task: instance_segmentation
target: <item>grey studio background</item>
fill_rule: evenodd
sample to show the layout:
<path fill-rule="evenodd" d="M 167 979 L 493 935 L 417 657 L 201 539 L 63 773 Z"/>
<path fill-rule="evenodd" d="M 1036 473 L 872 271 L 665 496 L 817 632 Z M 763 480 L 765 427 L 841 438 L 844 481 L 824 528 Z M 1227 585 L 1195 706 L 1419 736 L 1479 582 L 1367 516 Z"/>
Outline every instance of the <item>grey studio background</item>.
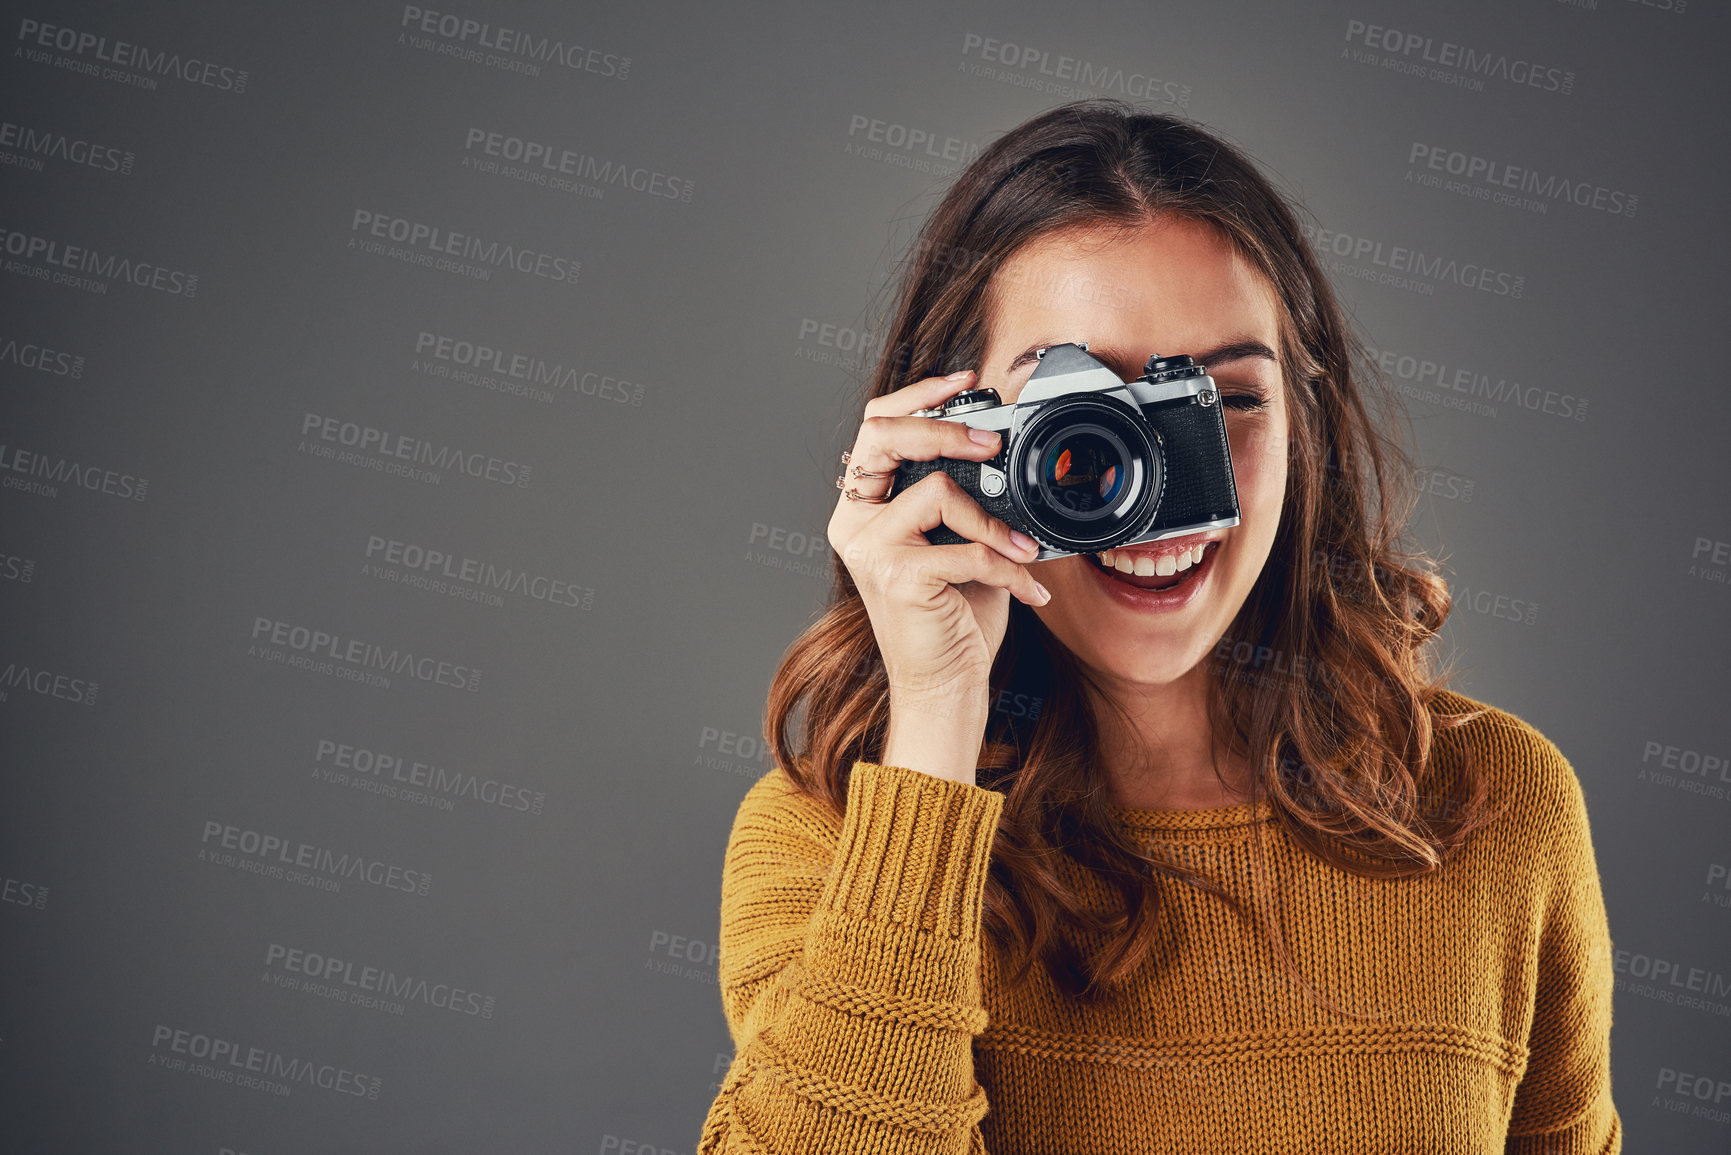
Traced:
<path fill-rule="evenodd" d="M 771 670 L 828 592 L 827 522 L 888 277 L 949 177 L 994 136 L 1063 99 L 1101 93 L 1191 115 L 1244 146 L 1311 210 L 1317 247 L 1413 417 L 1418 542 L 1443 552 L 1457 606 L 1445 633 L 1462 691 L 1523 716 L 1561 746 L 1584 782 L 1617 954 L 1613 1081 L 1631 1152 L 1731 1150 L 1730 505 L 1727 500 L 1725 10 L 1698 0 L 1023 5 L 572 5 L 498 2 L 117 5 L 41 1 L 3 4 L 0 424 L 0 815 L 0 1145 L 9 1150 L 244 1153 L 501 1151 L 689 1155 L 731 1051 L 714 972 L 722 853 L 739 799 L 769 766 L 759 731 Z"/>

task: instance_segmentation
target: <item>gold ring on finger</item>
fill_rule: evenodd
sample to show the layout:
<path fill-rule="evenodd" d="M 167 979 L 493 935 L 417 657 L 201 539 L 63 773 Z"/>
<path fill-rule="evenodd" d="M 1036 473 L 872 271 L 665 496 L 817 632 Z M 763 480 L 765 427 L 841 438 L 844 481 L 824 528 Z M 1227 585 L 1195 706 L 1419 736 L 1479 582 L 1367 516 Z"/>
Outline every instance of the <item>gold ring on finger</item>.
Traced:
<path fill-rule="evenodd" d="M 891 498 L 889 493 L 876 497 L 872 497 L 861 494 L 851 486 L 846 486 L 844 477 L 838 475 L 835 482 L 837 488 L 842 490 L 845 497 L 849 500 L 877 504 L 888 502 Z"/>
<path fill-rule="evenodd" d="M 858 478 L 880 479 L 892 476 L 896 472 L 895 470 L 876 472 L 864 470 L 862 466 L 855 464 L 851 472 L 851 476 Z M 851 452 L 845 451 L 842 455 L 842 462 L 845 466 L 851 458 Z"/>

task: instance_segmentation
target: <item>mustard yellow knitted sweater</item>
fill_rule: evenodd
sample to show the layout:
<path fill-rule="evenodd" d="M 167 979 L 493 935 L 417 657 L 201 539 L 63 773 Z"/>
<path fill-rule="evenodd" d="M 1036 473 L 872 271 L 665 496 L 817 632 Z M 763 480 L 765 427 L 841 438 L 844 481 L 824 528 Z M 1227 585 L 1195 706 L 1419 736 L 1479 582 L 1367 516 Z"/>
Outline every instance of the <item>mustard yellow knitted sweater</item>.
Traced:
<path fill-rule="evenodd" d="M 1439 761 L 1477 751 L 1505 817 L 1469 838 L 1459 856 L 1426 877 L 1370 880 L 1324 865 L 1288 839 L 1267 803 L 1200 810 L 1118 810 L 1130 827 L 1252 902 L 1250 839 L 1265 838 L 1276 889 L 1285 896 L 1289 945 L 1310 981 L 1344 1006 L 1385 1012 L 1378 1021 L 1352 1020 L 1317 1006 L 1277 963 L 1270 946 L 1214 898 L 1166 879 L 1159 948 L 1120 997 L 1086 1010 L 1060 995 L 1042 973 L 1013 993 L 999 983 L 1007 967 L 982 929 L 982 895 L 1003 793 L 863 760 L 853 766 L 842 820 L 796 790 L 779 766 L 755 783 L 738 810 L 725 858 L 721 890 L 720 991 L 736 1052 L 705 1122 L 698 1155 L 811 1155 L 881 1153 L 1028 1155 L 1332 1153 L 1617 1153 L 1623 1141 L 1610 1087 L 1611 943 L 1582 791 L 1573 768 L 1551 741 L 1515 715 L 1498 710 L 1438 739 Z M 1107 889 L 1067 859 L 1063 868 L 1092 902 L 1106 902 Z M 1452 714 L 1483 703 L 1447 693 L 1432 708 Z"/>

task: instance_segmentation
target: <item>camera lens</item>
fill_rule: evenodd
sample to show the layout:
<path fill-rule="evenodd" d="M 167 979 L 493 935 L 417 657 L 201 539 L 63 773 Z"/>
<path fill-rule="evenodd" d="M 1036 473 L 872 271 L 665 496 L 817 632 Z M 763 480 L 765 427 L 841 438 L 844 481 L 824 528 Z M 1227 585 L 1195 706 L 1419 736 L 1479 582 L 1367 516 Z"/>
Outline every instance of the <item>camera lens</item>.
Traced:
<path fill-rule="evenodd" d="M 1117 438 L 1098 426 L 1077 425 L 1072 427 L 1048 445 L 1040 471 L 1040 483 L 1054 506 L 1061 507 L 1074 518 L 1089 519 L 1105 515 L 1124 488 L 1126 451 Z"/>
<path fill-rule="evenodd" d="M 1164 480 L 1163 455 L 1144 419 L 1129 406 L 1111 397 L 1081 395 L 1056 399 L 1043 407 L 1014 440 L 1009 465 L 1010 495 L 1020 512 L 1054 545 L 1072 552 L 1096 552 L 1140 535 L 1155 518 Z"/>

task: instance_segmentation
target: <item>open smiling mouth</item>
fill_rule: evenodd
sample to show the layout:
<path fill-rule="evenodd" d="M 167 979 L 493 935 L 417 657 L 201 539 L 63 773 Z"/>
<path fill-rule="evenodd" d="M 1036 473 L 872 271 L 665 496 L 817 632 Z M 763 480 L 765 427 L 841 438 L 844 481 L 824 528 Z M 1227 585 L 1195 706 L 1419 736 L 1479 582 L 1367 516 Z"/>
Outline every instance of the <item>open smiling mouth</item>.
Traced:
<path fill-rule="evenodd" d="M 1219 545 L 1219 540 L 1212 540 L 1175 555 L 1168 555 L 1156 563 L 1145 554 L 1111 550 L 1086 555 L 1092 564 L 1111 579 L 1141 590 L 1171 590 L 1189 584 L 1208 568 Z M 1126 566 L 1143 572 L 1124 572 Z M 1169 573 L 1159 573 L 1163 569 L 1171 569 Z"/>

